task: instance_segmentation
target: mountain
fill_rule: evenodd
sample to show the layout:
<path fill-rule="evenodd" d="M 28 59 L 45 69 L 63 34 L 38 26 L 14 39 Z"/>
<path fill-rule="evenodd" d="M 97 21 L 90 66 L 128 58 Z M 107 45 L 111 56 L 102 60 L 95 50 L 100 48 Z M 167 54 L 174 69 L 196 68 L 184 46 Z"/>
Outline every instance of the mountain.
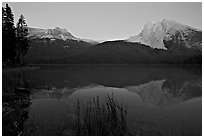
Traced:
<path fill-rule="evenodd" d="M 145 24 L 143 30 L 138 35 L 132 36 L 125 40 L 128 42 L 136 42 L 151 46 L 153 48 L 164 49 L 166 50 L 188 48 L 192 48 L 202 50 L 202 31 L 177 22 L 173 20 L 169 20 L 165 19 L 164 20 L 156 22 L 154 21 L 150 21 Z"/>
<path fill-rule="evenodd" d="M 32 28 L 28 28 L 28 38 L 32 39 L 37 38 L 43 39 L 44 38 L 50 38 L 52 40 L 58 39 L 65 40 L 69 39 L 76 40 L 77 38 L 75 37 L 69 32 L 65 29 L 62 29 L 58 27 L 57 27 L 53 29 L 44 29 Z"/>
<path fill-rule="evenodd" d="M 28 31 L 28 37 L 30 40 L 35 39 L 50 39 L 51 41 L 60 40 L 66 41 L 67 40 L 71 40 L 82 41 L 94 44 L 96 44 L 99 42 L 90 39 L 86 39 L 78 38 L 74 36 L 69 32 L 68 33 L 67 29 L 63 29 L 59 27 L 55 27 L 54 29 L 47 29 L 31 28 L 29 26 Z"/>
<path fill-rule="evenodd" d="M 30 47 L 26 54 L 25 59 L 26 63 L 38 63 L 42 64 L 55 63 L 55 64 L 60 63 L 65 63 L 62 59 L 70 58 L 68 57 L 74 55 L 79 52 L 90 47 L 94 45 L 94 44 L 83 41 L 81 41 L 70 39 L 64 40 L 66 41 L 59 39 L 52 40 L 49 38 L 36 38 L 34 39 L 30 39 L 29 42 Z"/>
<path fill-rule="evenodd" d="M 125 40 L 107 41 L 99 43 L 91 40 L 83 39 L 78 38 L 74 36 L 65 29 L 62 29 L 58 27 L 53 29 L 45 29 L 29 28 L 29 38 L 30 48 L 25 58 L 26 63 L 43 64 L 101 64 L 202 64 L 202 31 L 193 28 L 179 23 L 175 21 L 169 20 L 164 20 L 160 22 L 150 22 L 146 24 L 140 34 L 129 38 Z"/>

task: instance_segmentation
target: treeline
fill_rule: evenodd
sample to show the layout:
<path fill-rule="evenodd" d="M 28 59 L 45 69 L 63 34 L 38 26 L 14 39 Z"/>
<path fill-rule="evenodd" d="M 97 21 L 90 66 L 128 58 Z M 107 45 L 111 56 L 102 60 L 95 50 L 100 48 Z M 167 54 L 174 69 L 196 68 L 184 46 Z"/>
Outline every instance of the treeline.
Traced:
<path fill-rule="evenodd" d="M 3 63 L 8 64 L 18 64 L 23 65 L 24 63 L 24 57 L 27 52 L 27 51 L 29 48 L 28 40 L 27 38 L 28 32 L 27 25 L 25 19 L 23 15 L 20 15 L 20 16 L 16 25 L 14 25 L 14 16 L 11 9 L 7 3 L 5 7 L 2 7 L 2 59 Z"/>
<path fill-rule="evenodd" d="M 42 41 L 36 41 L 35 43 L 31 41 L 30 45 L 32 47 L 27 54 L 25 59 L 27 63 L 36 64 L 202 64 L 202 52 L 198 50 L 194 49 L 167 50 L 155 49 L 151 48 L 151 47 L 136 43 L 131 43 L 122 41 L 118 41 L 106 42 L 93 46 L 87 47 L 82 46 L 77 48 L 74 45 L 68 48 L 61 47 L 55 43 L 51 43 L 51 44 L 47 42 L 42 44 Z"/>

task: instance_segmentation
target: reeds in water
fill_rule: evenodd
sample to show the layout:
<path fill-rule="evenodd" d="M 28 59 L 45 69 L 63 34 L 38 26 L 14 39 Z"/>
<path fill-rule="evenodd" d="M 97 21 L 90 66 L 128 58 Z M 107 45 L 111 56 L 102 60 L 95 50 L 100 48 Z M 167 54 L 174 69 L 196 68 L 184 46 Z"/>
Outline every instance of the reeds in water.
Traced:
<path fill-rule="evenodd" d="M 122 105 L 119 104 L 112 94 L 112 96 L 108 95 L 103 103 L 100 99 L 99 96 L 95 97 L 84 105 L 85 106 L 81 106 L 78 98 L 77 103 L 75 110 L 76 116 L 77 116 L 75 122 L 75 135 L 84 135 L 94 136 L 92 135 L 99 136 L 109 136 L 126 135 L 127 133 L 127 112 Z"/>

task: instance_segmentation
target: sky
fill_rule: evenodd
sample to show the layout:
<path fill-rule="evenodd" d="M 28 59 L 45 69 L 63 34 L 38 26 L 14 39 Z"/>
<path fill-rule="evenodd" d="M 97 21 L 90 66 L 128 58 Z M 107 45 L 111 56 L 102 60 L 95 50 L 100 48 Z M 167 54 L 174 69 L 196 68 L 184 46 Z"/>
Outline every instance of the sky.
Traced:
<path fill-rule="evenodd" d="M 124 39 L 137 34 L 141 32 L 146 22 L 152 20 L 157 21 L 161 21 L 164 19 L 174 20 L 183 24 L 185 24 L 198 29 L 202 29 L 202 3 L 198 2 L 192 3 L 193 2 L 170 3 L 166 2 L 162 3 L 156 2 L 152 3 L 148 2 L 143 3 L 139 2 L 111 2 L 99 2 L 95 3 L 87 2 L 83 3 L 79 2 L 76 3 L 66 2 L 7 2 L 12 9 L 16 23 L 20 15 L 23 14 L 29 27 L 45 28 L 44 29 L 59 27 L 65 28 L 75 36 L 80 38 L 84 38 L 96 40 L 111 40 Z M 5 3 L 2 3 L 2 6 L 5 6 Z"/>

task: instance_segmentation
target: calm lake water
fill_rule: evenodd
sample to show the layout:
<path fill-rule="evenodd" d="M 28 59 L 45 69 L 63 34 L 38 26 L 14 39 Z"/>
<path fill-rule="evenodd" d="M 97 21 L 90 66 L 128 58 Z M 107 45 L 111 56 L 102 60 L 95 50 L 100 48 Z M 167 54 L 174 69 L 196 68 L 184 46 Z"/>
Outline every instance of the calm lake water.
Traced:
<path fill-rule="evenodd" d="M 128 135 L 137 135 L 141 129 L 147 135 L 202 135 L 202 72 L 201 67 L 193 67 L 185 66 L 177 67 L 173 66 L 127 65 L 51 65 L 47 66 L 42 66 L 38 69 L 3 73 L 3 135 L 73 135 L 73 121 L 75 117 L 74 110 L 77 98 L 83 102 L 81 103 L 86 103 L 94 97 L 98 96 L 102 99 L 108 95 L 114 95 L 118 102 L 123 104 L 127 111 L 127 119 Z M 28 87 L 32 90 L 29 94 L 13 92 L 16 87 Z"/>

